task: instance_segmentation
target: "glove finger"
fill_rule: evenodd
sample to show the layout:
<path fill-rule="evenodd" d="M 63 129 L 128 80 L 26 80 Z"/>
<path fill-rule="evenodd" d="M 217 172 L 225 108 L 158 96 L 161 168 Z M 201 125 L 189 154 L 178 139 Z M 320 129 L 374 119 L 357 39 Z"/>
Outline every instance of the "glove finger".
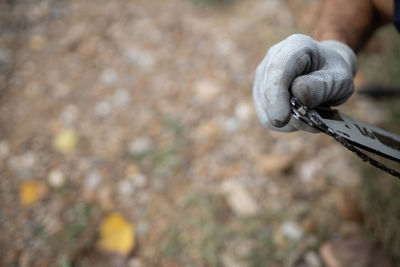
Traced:
<path fill-rule="evenodd" d="M 272 125 L 270 122 L 266 112 L 266 102 L 264 94 L 264 90 L 262 90 L 263 87 L 256 81 L 254 84 L 253 92 L 253 96 L 256 110 L 256 113 L 260 121 L 265 127 L 278 131 L 285 132 L 289 132 L 294 131 L 297 129 L 296 128 L 288 124 L 283 127 L 279 128 Z"/>
<path fill-rule="evenodd" d="M 333 105 L 338 105 L 346 101 L 350 97 L 354 90 L 353 82 L 351 78 L 343 78 L 343 73 L 336 73 L 325 70 L 319 70 L 308 74 L 297 77 L 293 82 L 291 88 L 292 94 L 303 104 L 310 108 L 316 107 L 322 104 Z"/>
<path fill-rule="evenodd" d="M 277 127 L 282 127 L 289 122 L 291 113 L 290 102 L 290 86 L 297 75 L 311 71 L 314 69 L 313 62 L 318 61 L 314 58 L 316 57 L 317 49 L 314 43 L 309 41 L 312 40 L 308 37 L 296 35 L 288 38 L 284 45 L 282 45 L 279 51 L 269 58 L 269 64 L 267 64 L 265 71 L 266 75 L 265 82 L 265 87 L 266 111 L 271 124 Z"/>

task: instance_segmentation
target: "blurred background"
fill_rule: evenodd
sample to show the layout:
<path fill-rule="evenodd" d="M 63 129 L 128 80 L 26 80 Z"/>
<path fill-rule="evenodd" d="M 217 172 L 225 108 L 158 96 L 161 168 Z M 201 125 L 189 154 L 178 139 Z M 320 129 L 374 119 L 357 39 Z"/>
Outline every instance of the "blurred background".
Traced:
<path fill-rule="evenodd" d="M 0 266 L 216 266 L 235 267 L 254 266 L 327 267 L 400 266 L 400 183 L 394 178 L 368 166 L 327 136 L 302 132 L 283 134 L 264 129 L 258 121 L 253 107 L 251 93 L 254 71 L 270 46 L 293 33 L 309 33 L 320 2 L 316 0 L 134 0 L 84 0 L 76 1 L 54 0 L 9 0 L 0 2 Z M 400 37 L 390 24 L 376 34 L 360 55 L 356 87 L 373 84 L 400 87 Z M 373 100 L 356 95 L 340 109 L 351 116 L 400 134 L 400 98 Z"/>

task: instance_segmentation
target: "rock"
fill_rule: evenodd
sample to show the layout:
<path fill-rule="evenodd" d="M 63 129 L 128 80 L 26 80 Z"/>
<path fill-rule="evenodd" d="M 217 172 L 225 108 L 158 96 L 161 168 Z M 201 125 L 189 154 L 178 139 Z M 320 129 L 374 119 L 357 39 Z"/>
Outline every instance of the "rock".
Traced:
<path fill-rule="evenodd" d="M 133 184 L 137 187 L 141 188 L 145 186 L 147 183 L 147 178 L 144 174 L 140 173 L 137 174 L 130 177 L 130 178 L 133 182 Z"/>
<path fill-rule="evenodd" d="M 133 258 L 131 259 L 130 259 L 128 263 L 128 267 L 142 267 L 145 265 L 143 265 L 141 260 L 137 258 Z"/>
<path fill-rule="evenodd" d="M 226 254 L 226 253 L 221 256 L 222 263 L 224 267 L 243 267 L 247 266 L 245 264 L 240 262 L 236 259 L 232 256 L 234 255 Z"/>
<path fill-rule="evenodd" d="M 312 251 L 308 251 L 307 253 L 306 251 L 304 258 L 306 263 L 308 267 L 321 267 L 322 265 L 322 264 L 319 257 L 316 252 Z"/>
<path fill-rule="evenodd" d="M 141 237 L 144 236 L 147 232 L 148 234 L 149 228 L 150 227 L 148 222 L 144 221 L 140 221 L 137 225 L 137 233 L 138 237 Z"/>
<path fill-rule="evenodd" d="M 35 35 L 31 37 L 29 41 L 29 47 L 31 50 L 36 52 L 42 50 L 46 43 L 46 40 L 44 36 L 39 35 Z"/>
<path fill-rule="evenodd" d="M 95 106 L 95 113 L 96 115 L 101 117 L 105 117 L 109 115 L 110 115 L 111 111 L 111 105 L 106 101 L 100 101 L 102 102 L 98 102 Z"/>
<path fill-rule="evenodd" d="M 196 127 L 193 135 L 195 140 L 202 143 L 203 146 L 208 146 L 210 142 L 211 143 L 216 143 L 211 141 L 217 138 L 221 135 L 221 130 L 217 121 L 213 120 L 210 120 L 203 122 Z M 204 142 L 207 141 L 206 143 Z"/>
<path fill-rule="evenodd" d="M 305 232 L 310 233 L 314 232 L 317 228 L 318 224 L 318 220 L 313 216 L 309 216 L 305 218 L 304 218 L 301 223 L 303 228 Z"/>
<path fill-rule="evenodd" d="M 135 189 L 133 183 L 128 179 L 124 179 L 118 183 L 118 190 L 120 195 L 127 196 L 129 197 L 130 196 L 133 194 Z"/>
<path fill-rule="evenodd" d="M 112 103 L 116 106 L 122 106 L 127 104 L 131 101 L 131 97 L 129 92 L 125 89 L 118 89 L 112 96 Z"/>
<path fill-rule="evenodd" d="M 228 132 L 234 132 L 238 130 L 240 125 L 239 120 L 237 118 L 233 117 L 231 118 L 226 118 L 222 120 L 221 119 L 221 124 L 222 124 L 225 131 Z"/>
<path fill-rule="evenodd" d="M 48 16 L 50 9 L 49 2 L 45 1 L 41 2 L 39 2 L 36 4 L 32 6 L 32 7 L 27 14 L 30 19 L 33 20 L 39 20 L 43 19 L 47 16 Z"/>
<path fill-rule="evenodd" d="M 10 147 L 7 141 L 0 141 L 0 159 L 4 159 L 8 156 L 10 151 Z"/>
<path fill-rule="evenodd" d="M 133 47 L 129 49 L 124 53 L 124 54 L 127 60 L 133 64 L 137 65 L 144 68 L 149 69 L 156 63 L 156 59 L 150 51 L 148 51 L 136 48 L 137 47 Z"/>
<path fill-rule="evenodd" d="M 114 85 L 118 80 L 118 74 L 114 69 L 110 69 L 108 68 L 103 70 L 100 76 L 100 79 L 106 83 L 108 85 Z"/>
<path fill-rule="evenodd" d="M 120 194 L 127 196 L 131 195 L 135 192 L 136 188 L 142 188 L 147 184 L 147 180 L 146 176 L 140 173 L 139 173 L 132 175 L 122 180 L 118 183 L 118 187 Z"/>
<path fill-rule="evenodd" d="M 11 67 L 12 61 L 12 55 L 11 51 L 3 48 L 0 48 L 0 74 L 2 74 L 6 72 Z"/>
<path fill-rule="evenodd" d="M 296 222 L 290 221 L 286 221 L 281 225 L 280 230 L 283 235 L 291 240 L 296 241 L 301 239 L 303 235 L 303 231 L 300 225 L 299 226 Z"/>
<path fill-rule="evenodd" d="M 237 104 L 234 111 L 235 113 L 235 117 L 239 119 L 240 121 L 244 121 L 249 119 L 250 118 L 252 109 L 250 105 L 246 103 L 240 103 L 238 104 Z"/>
<path fill-rule="evenodd" d="M 335 205 L 340 214 L 343 218 L 351 221 L 360 222 L 363 220 L 363 214 L 358 201 L 357 201 L 355 196 L 356 189 L 353 188 L 352 192 L 347 192 L 350 190 L 342 190 L 335 193 L 334 197 Z"/>
<path fill-rule="evenodd" d="M 99 51 L 100 37 L 96 35 L 89 35 L 82 38 L 83 39 L 79 42 L 79 46 L 77 48 L 77 52 L 78 54 L 81 58 L 86 60 L 94 58 L 98 53 Z"/>
<path fill-rule="evenodd" d="M 267 154 L 259 157 L 258 161 L 258 165 L 259 169 L 262 173 L 281 173 L 287 170 L 290 166 L 292 162 L 291 156 L 286 154 Z"/>
<path fill-rule="evenodd" d="M 222 191 L 225 195 L 227 199 L 227 202 L 232 211 L 238 216 L 251 216 L 255 215 L 259 212 L 260 208 L 257 203 L 252 196 L 248 191 L 242 184 L 235 180 L 229 180 L 223 182 L 221 186 Z"/>
<path fill-rule="evenodd" d="M 243 259 L 249 258 L 254 250 L 259 244 L 253 240 L 249 239 L 250 240 L 242 239 L 233 239 L 226 245 L 222 253 L 221 258 L 224 267 L 243 267 L 249 265 Z"/>
<path fill-rule="evenodd" d="M 321 171 L 323 167 L 323 165 L 320 159 L 318 157 L 317 159 L 313 159 L 306 161 L 302 162 L 300 166 L 299 177 L 299 179 L 305 183 L 311 183 L 318 175 Z"/>
<path fill-rule="evenodd" d="M 153 144 L 152 140 L 148 137 L 147 136 L 143 136 L 135 139 L 128 144 L 128 153 L 136 155 L 144 153 L 152 149 L 153 145 Z"/>
<path fill-rule="evenodd" d="M 32 172 L 37 163 L 37 158 L 36 154 L 30 151 L 28 151 L 23 154 L 11 157 L 8 161 L 9 166 L 13 171 L 16 176 L 21 179 L 29 179 L 33 178 L 32 176 Z"/>
<path fill-rule="evenodd" d="M 194 90 L 196 98 L 201 101 L 209 101 L 213 99 L 218 95 L 221 90 L 219 85 L 216 81 L 205 79 L 204 79 L 196 82 L 195 82 L 194 86 Z"/>
<path fill-rule="evenodd" d="M 98 201 L 101 207 L 108 210 L 112 209 L 114 206 L 112 195 L 112 191 L 110 186 L 103 186 L 98 190 L 97 197 Z"/>
<path fill-rule="evenodd" d="M 65 107 L 61 113 L 59 119 L 63 124 L 63 125 L 70 128 L 77 119 L 79 115 L 79 110 L 77 106 L 73 105 L 69 105 Z"/>
<path fill-rule="evenodd" d="M 388 256 L 384 254 L 382 250 L 361 234 L 350 235 L 352 236 L 343 237 L 329 241 L 323 244 L 320 249 L 320 254 L 324 262 L 327 267 L 346 267 L 350 266 L 355 267 L 367 267 L 372 266 L 387 267 L 391 267 L 392 265 Z"/>
<path fill-rule="evenodd" d="M 127 177 L 135 175 L 139 173 L 139 169 L 137 165 L 133 164 L 129 164 L 125 169 L 125 176 L 127 176 Z"/>
<path fill-rule="evenodd" d="M 293 263 L 289 264 L 290 267 L 322 267 L 322 264 L 320 259 L 317 253 L 313 251 L 307 251 L 295 260 Z"/>
<path fill-rule="evenodd" d="M 103 180 L 103 176 L 102 175 L 99 171 L 95 170 L 93 170 L 89 172 L 85 177 L 83 185 L 84 190 L 88 192 L 92 192 L 96 190 L 99 187 Z"/>
<path fill-rule="evenodd" d="M 48 176 L 48 182 L 51 187 L 56 188 L 62 187 L 65 183 L 65 177 L 64 173 L 60 170 L 59 169 L 55 169 L 51 171 Z"/>

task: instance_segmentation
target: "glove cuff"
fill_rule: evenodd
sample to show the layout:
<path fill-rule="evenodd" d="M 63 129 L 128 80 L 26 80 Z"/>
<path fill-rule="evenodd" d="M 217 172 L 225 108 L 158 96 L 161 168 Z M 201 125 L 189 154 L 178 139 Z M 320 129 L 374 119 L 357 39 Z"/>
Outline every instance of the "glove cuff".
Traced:
<path fill-rule="evenodd" d="M 325 46 L 329 47 L 336 50 L 343 58 L 350 67 L 352 71 L 353 76 L 355 75 L 357 68 L 357 57 L 355 53 L 349 46 L 342 42 L 334 40 L 328 40 L 320 42 L 320 43 Z"/>

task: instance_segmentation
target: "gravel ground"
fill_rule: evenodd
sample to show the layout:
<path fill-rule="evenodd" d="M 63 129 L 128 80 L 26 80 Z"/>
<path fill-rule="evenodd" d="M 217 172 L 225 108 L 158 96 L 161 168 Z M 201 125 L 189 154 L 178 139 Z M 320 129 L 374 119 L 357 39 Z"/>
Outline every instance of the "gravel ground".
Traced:
<path fill-rule="evenodd" d="M 359 161 L 326 136 L 301 132 L 282 134 L 264 129 L 257 120 L 251 97 L 254 70 L 269 46 L 294 32 L 308 32 L 319 1 L 313 0 L 264 1 L 256 0 L 228 2 L 217 6 L 216 1 L 152 0 L 76 1 L 33 0 L 1 2 L 0 52 L 0 266 L 285 266 L 348 266 L 343 259 L 349 258 L 363 266 L 373 258 L 378 259 L 377 266 L 390 266 L 390 249 L 382 252 L 365 230 L 365 213 L 359 201 L 361 174 Z M 127 253 L 116 253 L 98 248 L 99 227 L 109 213 L 121 214 L 135 229 L 134 247 Z M 364 99 L 353 99 L 344 109 L 371 123 L 381 123 L 385 115 L 378 105 Z M 379 40 L 374 42 L 362 61 L 374 63 Z M 361 72 L 357 77 L 357 85 L 369 80 L 368 74 Z M 346 256 L 334 249 L 348 245 Z M 349 253 L 354 246 L 361 247 L 360 252 Z"/>

